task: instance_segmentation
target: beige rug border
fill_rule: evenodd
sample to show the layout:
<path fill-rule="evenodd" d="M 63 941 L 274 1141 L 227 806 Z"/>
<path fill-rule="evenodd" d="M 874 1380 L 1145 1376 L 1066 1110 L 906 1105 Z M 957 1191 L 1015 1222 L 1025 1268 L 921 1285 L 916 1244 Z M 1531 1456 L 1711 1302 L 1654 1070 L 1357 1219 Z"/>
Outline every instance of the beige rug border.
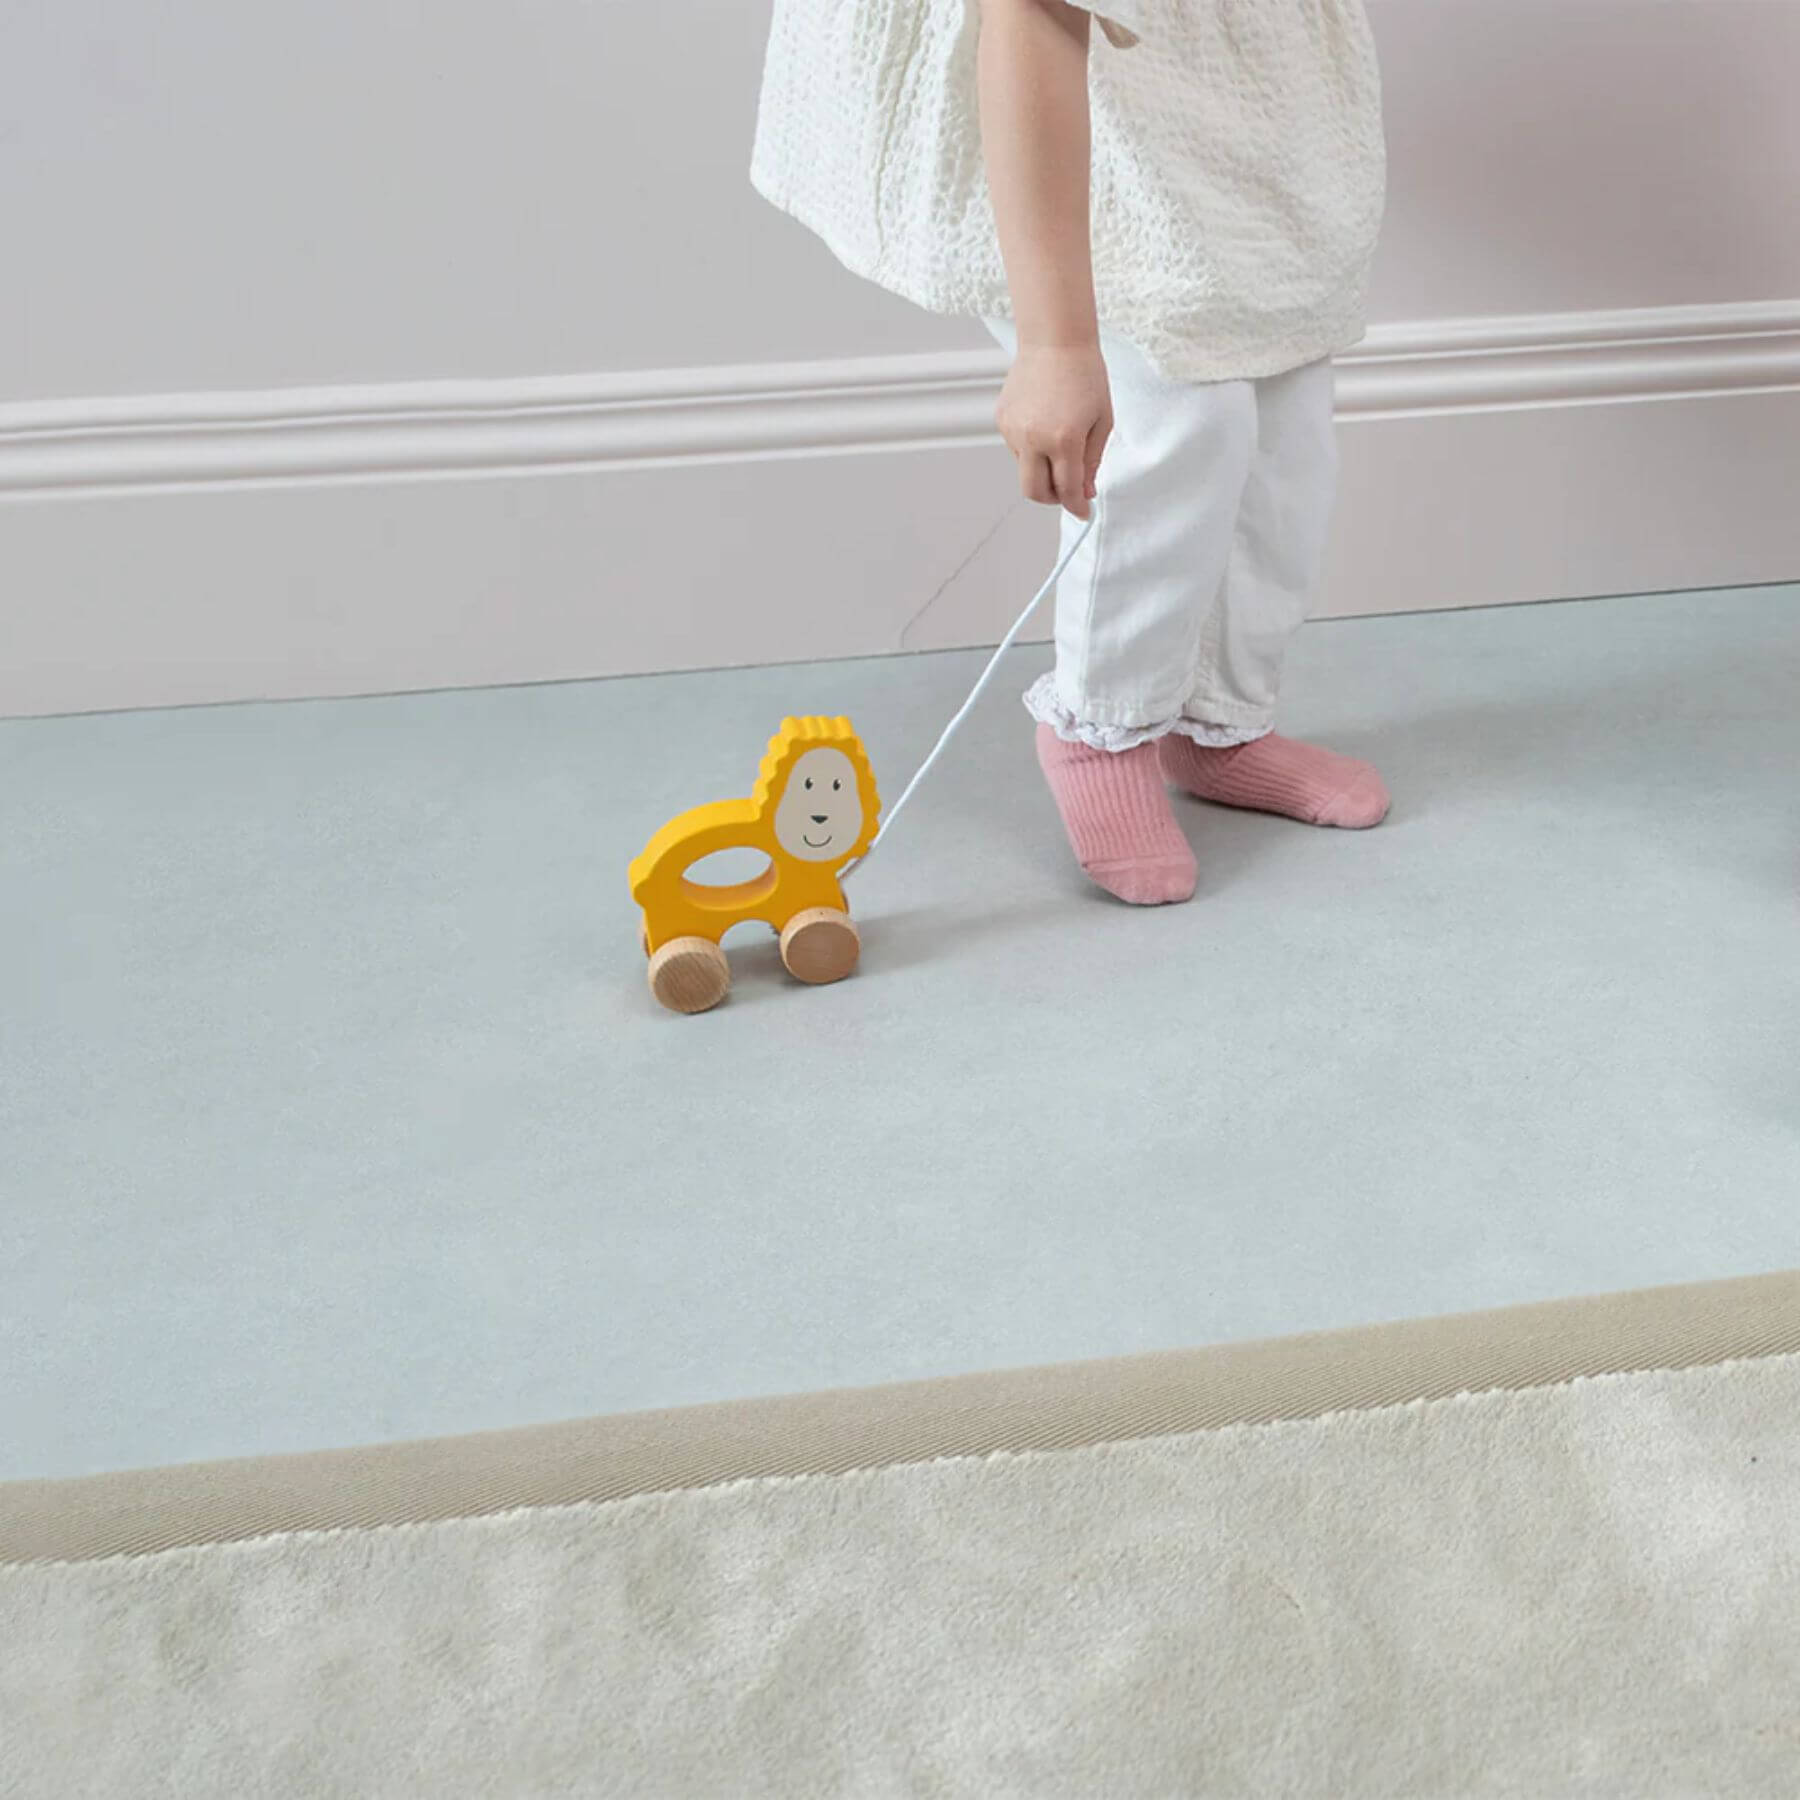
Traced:
<path fill-rule="evenodd" d="M 286 1533 L 432 1521 L 710 1486 L 745 1478 L 820 1474 L 998 1452 L 1057 1449 L 1383 1407 L 1464 1393 L 1537 1388 L 1602 1374 L 1688 1368 L 1800 1351 L 1800 1270 L 1247 1343 L 887 1386 L 647 1412 L 365 1448 L 185 1465 L 75 1479 L 0 1483 L 0 1564 L 97 1559 Z"/>

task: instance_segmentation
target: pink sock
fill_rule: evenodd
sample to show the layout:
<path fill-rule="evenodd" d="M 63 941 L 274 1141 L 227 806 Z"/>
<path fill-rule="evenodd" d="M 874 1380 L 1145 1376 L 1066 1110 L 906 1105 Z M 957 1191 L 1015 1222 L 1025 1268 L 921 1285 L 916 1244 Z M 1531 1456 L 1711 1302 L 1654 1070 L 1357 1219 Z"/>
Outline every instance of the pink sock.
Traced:
<path fill-rule="evenodd" d="M 1375 768 L 1364 762 L 1272 734 L 1232 748 L 1203 747 L 1176 733 L 1160 741 L 1162 771 L 1169 780 L 1197 797 L 1228 805 L 1271 812 L 1313 824 L 1360 829 L 1377 825 L 1389 811 L 1389 795 Z"/>
<path fill-rule="evenodd" d="M 1186 901 L 1195 891 L 1198 872 L 1194 857 L 1174 818 L 1154 743 L 1121 752 L 1109 752 L 1062 740 L 1048 725 L 1039 725 L 1036 737 L 1038 757 L 1077 859 L 1091 879 L 1121 900 L 1142 906 Z"/>

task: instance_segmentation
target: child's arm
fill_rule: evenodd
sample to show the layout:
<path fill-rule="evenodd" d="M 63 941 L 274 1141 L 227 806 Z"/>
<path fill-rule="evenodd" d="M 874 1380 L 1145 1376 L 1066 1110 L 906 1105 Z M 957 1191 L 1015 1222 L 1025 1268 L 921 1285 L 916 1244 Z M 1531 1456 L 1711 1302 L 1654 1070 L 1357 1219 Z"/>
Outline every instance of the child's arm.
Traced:
<path fill-rule="evenodd" d="M 1060 0 L 982 0 L 979 70 L 981 127 L 986 168 L 1018 333 L 1018 352 L 1000 400 L 996 422 L 1019 463 L 1022 491 L 1030 498 L 1087 517 L 1103 448 L 1112 427 L 1110 392 L 1099 344 L 1090 247 L 1090 129 L 1087 71 L 1090 13 Z"/>

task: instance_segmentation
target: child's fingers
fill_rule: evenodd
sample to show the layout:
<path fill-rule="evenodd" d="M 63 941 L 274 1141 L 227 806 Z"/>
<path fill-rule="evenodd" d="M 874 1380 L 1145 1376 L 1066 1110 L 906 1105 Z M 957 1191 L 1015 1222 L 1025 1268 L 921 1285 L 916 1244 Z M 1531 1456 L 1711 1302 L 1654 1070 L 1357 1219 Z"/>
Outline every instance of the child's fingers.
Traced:
<path fill-rule="evenodd" d="M 1052 505 L 1057 502 L 1049 459 L 1035 453 L 1027 452 L 1019 456 L 1021 491 L 1026 498 L 1040 504 Z"/>
<path fill-rule="evenodd" d="M 1082 447 L 1078 445 L 1059 452 L 1051 465 L 1057 502 L 1076 518 L 1085 519 L 1088 511 L 1088 492 L 1085 475 Z"/>
<path fill-rule="evenodd" d="M 1094 426 L 1088 435 L 1084 463 L 1084 492 L 1090 500 L 1097 496 L 1097 476 L 1105 446 L 1110 436 L 1112 425 L 1110 417 L 1102 417 Z"/>

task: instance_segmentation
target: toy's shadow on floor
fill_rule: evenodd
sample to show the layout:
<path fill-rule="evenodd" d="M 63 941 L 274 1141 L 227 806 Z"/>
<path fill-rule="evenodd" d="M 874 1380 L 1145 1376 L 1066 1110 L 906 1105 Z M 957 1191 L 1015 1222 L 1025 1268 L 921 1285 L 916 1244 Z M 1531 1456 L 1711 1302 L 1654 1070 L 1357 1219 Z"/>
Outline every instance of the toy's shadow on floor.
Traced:
<path fill-rule="evenodd" d="M 1081 896 L 1062 891 L 1046 893 L 1034 899 L 977 911 L 950 901 L 869 914 L 862 919 L 865 941 L 864 958 L 857 980 L 902 973 L 951 957 L 966 958 L 999 937 L 1014 938 L 1056 928 L 1067 920 L 1072 906 L 1080 903 Z"/>

